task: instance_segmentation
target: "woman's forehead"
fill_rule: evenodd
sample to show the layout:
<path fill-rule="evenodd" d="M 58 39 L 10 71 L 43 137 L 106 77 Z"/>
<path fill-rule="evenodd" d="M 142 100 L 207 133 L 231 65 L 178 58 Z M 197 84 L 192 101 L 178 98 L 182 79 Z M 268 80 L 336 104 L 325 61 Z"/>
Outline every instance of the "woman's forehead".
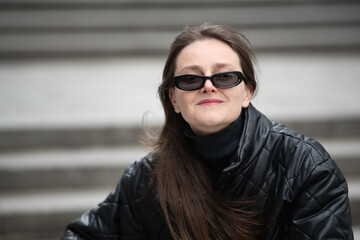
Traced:
<path fill-rule="evenodd" d="M 185 70 L 200 70 L 204 68 L 210 68 L 215 70 L 228 67 L 235 68 L 240 68 L 240 60 L 238 54 L 227 44 L 219 40 L 215 39 L 208 39 L 206 40 L 199 40 L 194 42 L 187 46 L 181 51 L 176 59 L 176 72 L 181 72 Z"/>

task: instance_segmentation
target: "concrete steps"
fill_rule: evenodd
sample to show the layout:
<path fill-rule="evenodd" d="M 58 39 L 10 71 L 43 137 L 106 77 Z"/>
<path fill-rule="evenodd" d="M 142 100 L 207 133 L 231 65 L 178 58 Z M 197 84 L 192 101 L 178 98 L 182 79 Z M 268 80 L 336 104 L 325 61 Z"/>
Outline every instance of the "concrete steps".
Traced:
<path fill-rule="evenodd" d="M 67 224 L 73 219 L 103 200 L 115 186 L 125 168 L 133 161 L 145 154 L 144 150 L 137 146 L 133 147 L 109 148 L 64 149 L 60 150 L 28 151 L 5 153 L 0 154 L 0 180 L 1 184 L 0 191 L 0 239 L 43 239 L 59 238 Z"/>
<path fill-rule="evenodd" d="M 67 57 L 137 55 L 162 55 L 166 53 L 169 45 L 174 37 L 185 24 L 198 24 L 208 21 L 231 25 L 240 29 L 247 35 L 257 50 L 271 51 L 288 50 L 335 50 L 356 51 L 360 45 L 359 18 L 360 4 L 356 1 L 264 1 L 236 1 L 232 0 L 218 2 L 214 1 L 130 1 L 118 0 L 101 2 L 97 1 L 86 0 L 73 2 L 67 1 L 5 1 L 0 4 L 0 58 L 55 57 Z"/>
<path fill-rule="evenodd" d="M 100 189 L 87 189 L 79 191 L 67 190 L 63 190 L 40 192 L 34 192 L 26 194 L 8 194 L 5 196 L 0 196 L 0 210 L 2 213 L 0 217 L 1 228 L 6 230 L 6 232 L 1 232 L 2 239 L 20 239 L 59 238 L 64 230 L 64 226 L 74 219 L 78 217 L 84 212 L 90 209 L 100 202 L 104 200 L 112 188 L 102 188 Z M 352 211 L 358 213 L 360 209 L 360 183 L 350 181 L 349 186 Z M 355 226 L 359 224 L 359 222 L 355 222 Z M 359 214 L 353 217 L 359 217 Z"/>
<path fill-rule="evenodd" d="M 145 155 L 146 151 L 139 147 L 100 148 L 66 149 L 54 150 L 30 151 L 3 153 L 0 154 L 0 192 L 42 190 L 57 188 L 81 188 L 111 186 L 117 181 L 126 167 L 133 161 Z M 328 151 L 336 162 L 346 177 L 350 179 L 355 179 L 359 176 L 360 168 L 360 139 L 354 139 L 352 140 L 346 140 L 320 141 Z"/>
<path fill-rule="evenodd" d="M 34 150 L 39 149 L 66 148 L 77 148 L 93 146 L 95 147 L 108 146 L 132 146 L 137 144 L 141 138 L 142 132 L 141 128 L 133 126 L 118 126 L 114 127 L 108 126 L 101 127 L 87 127 L 83 128 L 77 127 L 43 128 L 36 128 L 34 127 L 30 128 L 4 129 L 0 130 L 0 152 L 9 152 L 20 150 L 20 151 L 28 149 Z"/>
<path fill-rule="evenodd" d="M 76 189 L 94 187 L 105 187 L 112 186 L 119 178 L 127 166 L 133 161 L 146 154 L 140 147 L 122 147 L 118 148 L 96 148 L 51 150 L 35 151 L 27 151 L 7 153 L 0 154 L 0 192 L 32 191 L 54 189 L 71 188 Z"/>
<path fill-rule="evenodd" d="M 104 200 L 111 190 L 108 186 L 102 188 L 90 189 L 34 191 L 30 193 L 17 193 L 7 194 L 4 196 L 0 196 L 0 208 L 1 214 L 0 218 L 1 226 L 1 239 L 37 239 L 41 238 L 48 239 L 53 238 L 59 239 L 63 232 L 65 227 L 69 222 L 78 217 L 87 210 L 92 208 L 98 203 Z"/>
<path fill-rule="evenodd" d="M 322 1 L 280 0 L 275 1 L 257 0 L 196 1 L 138 0 L 56 0 L 0 1 L 0 240 L 35 239 L 58 239 L 67 223 L 102 200 L 115 185 L 127 165 L 146 153 L 137 143 L 141 134 L 141 118 L 144 112 L 151 110 L 155 117 L 155 125 L 162 121 L 162 111 L 155 93 L 161 78 L 161 71 L 170 42 L 185 24 L 194 24 L 210 21 L 234 26 L 246 34 L 257 51 L 261 71 L 259 96 L 254 99 L 255 106 L 273 120 L 281 122 L 320 141 L 326 147 L 349 181 L 350 196 L 356 236 L 360 238 L 360 187 L 360 119 L 359 90 L 360 2 L 353 0 Z"/>
<path fill-rule="evenodd" d="M 147 153 L 138 144 L 133 146 L 107 147 L 93 147 L 49 149 L 35 150 L 7 151 L 0 153 L 0 235 L 1 239 L 45 239 L 58 238 L 62 233 L 66 224 L 73 219 L 103 200 L 116 184 L 125 168 L 133 161 Z M 354 226 L 360 225 L 360 180 L 359 176 L 360 168 L 360 137 L 344 140 L 320 140 L 335 160 L 348 180 Z"/>
<path fill-rule="evenodd" d="M 10 152 L 26 150 L 35 150 L 65 148 L 78 148 L 87 147 L 132 146 L 137 145 L 143 136 L 143 131 L 141 127 L 133 126 L 103 126 L 81 127 L 68 127 L 64 126 L 59 128 L 54 127 L 50 128 L 46 127 L 32 127 L 6 128 L 0 129 L 0 152 Z M 281 122 L 285 125 L 315 139 L 335 140 L 340 139 L 357 139 L 360 135 L 360 116 L 337 119 L 317 119 L 285 120 Z M 159 128 L 158 125 L 147 126 L 155 130 Z M 344 144 L 345 150 L 347 145 Z"/>

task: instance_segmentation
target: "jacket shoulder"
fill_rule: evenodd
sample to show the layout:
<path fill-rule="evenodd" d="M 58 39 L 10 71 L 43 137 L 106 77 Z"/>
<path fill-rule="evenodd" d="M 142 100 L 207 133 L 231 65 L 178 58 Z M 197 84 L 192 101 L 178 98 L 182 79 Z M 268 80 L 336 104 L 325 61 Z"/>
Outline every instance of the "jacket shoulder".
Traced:
<path fill-rule="evenodd" d="M 135 183 L 141 181 L 143 176 L 147 176 L 152 173 L 153 169 L 153 163 L 152 158 L 153 158 L 151 154 L 150 154 L 136 160 L 129 165 L 124 172 L 121 180 L 124 181 L 129 181 Z"/>
<path fill-rule="evenodd" d="M 273 138 L 273 142 L 275 145 L 279 142 L 282 146 L 281 153 L 286 155 L 289 154 L 295 154 L 296 159 L 308 162 L 307 167 L 320 165 L 328 161 L 332 162 L 329 154 L 321 144 L 317 141 L 310 137 L 304 135 L 279 123 L 274 123 L 270 134 L 270 138 Z M 289 161 L 289 164 L 294 164 L 299 163 L 299 161 Z M 291 160 L 286 158 L 285 158 L 285 160 Z"/>
<path fill-rule="evenodd" d="M 100 203 L 92 209 L 84 213 L 80 218 L 76 219 L 68 225 L 65 233 L 62 239 L 70 240 L 81 239 L 118 239 L 120 238 L 125 240 L 129 239 L 145 239 L 145 232 L 143 224 L 141 220 L 141 215 L 137 205 L 137 199 L 139 199 L 146 190 L 147 184 L 147 178 L 151 173 L 151 156 L 146 156 L 135 161 L 126 169 L 117 186 L 107 197 L 104 201 Z"/>
<path fill-rule="evenodd" d="M 306 237 L 312 239 L 334 238 L 339 239 L 352 239 L 351 221 L 351 217 L 349 205 L 347 184 L 343 175 L 329 154 L 320 143 L 311 138 L 299 133 L 280 124 L 274 123 L 270 136 L 273 138 L 272 147 L 278 148 L 277 153 L 273 160 L 282 173 L 282 182 L 279 193 L 283 201 L 287 202 L 288 232 L 291 238 L 302 239 Z"/>
<path fill-rule="evenodd" d="M 310 183 L 314 178 L 320 180 L 320 178 L 325 176 L 340 185 L 346 184 L 346 180 L 335 162 L 330 155 L 320 143 L 313 139 L 275 122 L 274 124 L 269 138 L 272 138 L 272 142 L 268 147 L 273 149 L 277 149 L 276 153 L 273 157 L 274 164 L 278 164 L 282 170 L 285 178 L 292 189 L 294 193 Z"/>
<path fill-rule="evenodd" d="M 118 184 L 116 191 L 121 191 L 121 187 L 129 196 L 133 200 L 140 199 L 145 195 L 148 189 L 148 185 L 152 175 L 153 169 L 152 155 L 148 155 L 135 161 L 128 166 L 124 172 Z"/>

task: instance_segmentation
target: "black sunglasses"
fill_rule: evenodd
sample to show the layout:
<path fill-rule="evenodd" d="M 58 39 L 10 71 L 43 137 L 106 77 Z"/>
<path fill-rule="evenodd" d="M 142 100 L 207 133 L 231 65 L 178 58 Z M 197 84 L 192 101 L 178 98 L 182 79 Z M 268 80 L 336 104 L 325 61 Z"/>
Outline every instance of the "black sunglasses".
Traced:
<path fill-rule="evenodd" d="M 245 82 L 245 79 L 242 73 L 243 72 L 235 71 L 231 71 L 227 72 L 223 72 L 219 73 L 209 76 L 205 76 L 190 74 L 181 75 L 177 76 L 174 77 L 175 85 L 178 88 L 185 91 L 191 91 L 201 89 L 204 85 L 207 79 L 211 80 L 212 84 L 216 87 L 225 89 L 226 88 L 230 88 L 239 85 L 242 81 L 243 79 Z"/>

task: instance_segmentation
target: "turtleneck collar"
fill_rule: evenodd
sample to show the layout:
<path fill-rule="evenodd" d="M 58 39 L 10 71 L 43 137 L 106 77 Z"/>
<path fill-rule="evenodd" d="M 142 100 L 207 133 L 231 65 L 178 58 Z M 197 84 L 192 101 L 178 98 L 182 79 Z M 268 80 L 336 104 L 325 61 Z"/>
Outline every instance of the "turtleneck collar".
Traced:
<path fill-rule="evenodd" d="M 230 159 L 231 157 L 238 148 L 240 138 L 242 133 L 243 123 L 243 114 L 240 114 L 237 120 L 221 131 L 203 136 L 196 136 L 193 132 L 189 126 L 186 130 L 184 134 L 190 141 L 195 150 L 204 160 L 209 166 L 212 171 L 218 172 L 220 171 L 229 165 Z"/>

